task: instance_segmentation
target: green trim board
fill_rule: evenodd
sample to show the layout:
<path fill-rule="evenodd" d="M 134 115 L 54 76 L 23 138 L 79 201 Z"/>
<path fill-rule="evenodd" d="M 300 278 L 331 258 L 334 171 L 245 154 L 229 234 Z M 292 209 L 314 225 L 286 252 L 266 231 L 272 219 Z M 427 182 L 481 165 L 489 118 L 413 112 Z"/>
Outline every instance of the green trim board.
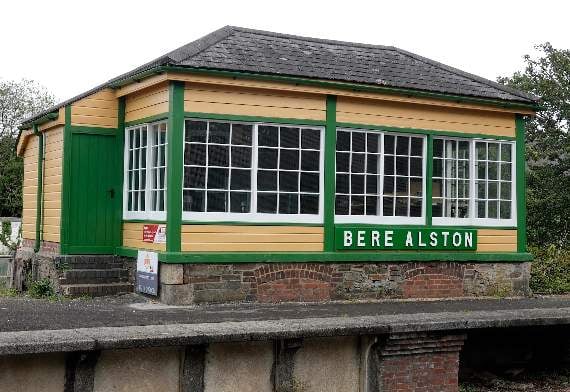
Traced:
<path fill-rule="evenodd" d="M 520 252 L 526 252 L 526 224 L 526 180 L 525 139 L 525 121 L 522 115 L 517 115 L 515 120 L 516 126 L 516 135 L 517 139 L 516 144 L 516 173 L 517 213 L 517 221 L 518 225 L 517 238 L 517 250 Z"/>
<path fill-rule="evenodd" d="M 115 136 L 117 132 L 116 128 L 95 127 L 87 126 L 69 126 L 70 132 L 74 134 L 94 134 L 110 136 Z"/>
<path fill-rule="evenodd" d="M 161 114 L 150 116 L 135 120 L 127 122 L 124 123 L 125 127 L 129 127 L 141 124 L 155 122 L 162 120 L 164 120 L 168 118 L 168 113 L 161 113 Z M 123 98 L 125 97 L 120 97 Z"/>
<path fill-rule="evenodd" d="M 327 96 L 326 101 L 326 122 L 324 152 L 324 192 L 323 190 L 324 204 L 323 220 L 324 226 L 324 250 L 328 252 L 334 251 L 334 224 L 335 210 L 336 176 L 335 158 L 336 152 L 336 130 L 337 126 L 336 119 L 336 108 L 337 101 L 336 96 Z"/>
<path fill-rule="evenodd" d="M 322 263 L 336 263 L 349 262 L 372 263 L 381 262 L 398 263 L 422 261 L 489 262 L 497 263 L 506 262 L 527 262 L 532 260 L 533 256 L 527 253 L 506 252 L 502 253 L 484 252 L 453 252 L 431 251 L 420 252 L 410 251 L 386 251 L 378 252 L 364 251 L 358 252 L 345 251 L 341 252 L 279 252 L 272 253 L 258 252 L 242 252 L 238 253 L 232 252 L 158 252 L 160 261 L 164 263 L 207 263 L 211 264 L 222 263 L 280 262 L 297 263 L 305 263 L 309 262 Z M 136 257 L 138 250 L 133 248 L 119 247 L 114 250 L 116 255 L 128 257 Z"/>
<path fill-rule="evenodd" d="M 208 119 L 228 121 L 260 122 L 265 123 L 275 123 L 287 125 L 293 125 L 322 126 L 326 125 L 326 121 L 313 120 L 307 119 L 270 117 L 237 115 L 223 114 L 215 114 L 199 112 L 184 112 L 185 117 L 189 117 L 203 119 Z"/>
<path fill-rule="evenodd" d="M 448 101 L 472 103 L 507 108 L 515 108 L 535 110 L 539 108 L 538 104 L 531 104 L 519 102 L 514 102 L 441 93 L 411 89 L 371 85 L 345 82 L 329 81 L 323 80 L 281 75 L 262 74 L 249 72 L 237 71 L 217 70 L 205 68 L 192 68 L 176 66 L 158 66 L 112 83 L 108 86 L 113 87 L 121 87 L 133 81 L 139 81 L 147 77 L 166 72 L 179 72 L 189 74 L 216 76 L 229 77 L 227 78 L 270 81 L 309 86 L 340 89 L 341 90 L 383 93 L 387 94 L 414 97 L 433 98 Z"/>
<path fill-rule="evenodd" d="M 432 226 L 432 215 L 433 203 L 432 199 L 433 191 L 433 179 L 432 181 L 433 173 L 433 135 L 427 135 L 426 141 L 427 145 L 426 152 L 426 173 L 425 177 L 426 185 L 425 189 L 426 195 L 425 201 L 426 205 L 425 207 L 425 211 L 426 221 L 425 219 L 426 226 Z"/>
<path fill-rule="evenodd" d="M 122 243 L 122 227 L 123 221 L 122 217 L 123 213 L 124 177 L 124 153 L 125 131 L 125 119 L 126 97 L 119 97 L 118 104 L 118 124 L 116 132 L 116 146 L 117 162 L 121 162 L 121 169 L 116 171 L 116 181 L 115 185 L 116 203 L 116 207 L 114 216 L 115 224 L 115 237 L 114 242 L 115 246 L 120 246 Z"/>
<path fill-rule="evenodd" d="M 43 177 L 44 149 L 44 134 L 38 131 L 38 124 L 34 124 L 33 127 L 35 135 L 38 137 L 38 151 L 37 174 L 36 213 L 35 241 L 34 250 L 36 252 L 40 251 L 41 242 L 41 238 L 43 218 L 42 208 L 43 194 Z"/>
<path fill-rule="evenodd" d="M 169 113 L 167 129 L 167 209 L 167 220 L 166 249 L 170 252 L 176 252 L 181 250 L 182 196 L 183 158 L 184 136 L 184 82 L 170 82 L 169 87 Z"/>
<path fill-rule="evenodd" d="M 65 114 L 63 146 L 62 173 L 61 211 L 60 245 L 60 253 L 63 255 L 69 254 L 68 243 L 68 238 L 70 217 L 69 213 L 70 191 L 71 155 L 71 140 L 72 136 L 71 127 L 71 105 L 66 105 L 64 110 Z"/>
<path fill-rule="evenodd" d="M 480 139 L 501 140 L 512 141 L 516 140 L 516 137 L 500 136 L 476 133 L 466 133 L 462 131 L 442 131 L 425 129 L 396 127 L 365 124 L 337 122 L 337 127 L 341 128 L 362 129 L 404 133 L 408 133 L 438 136 L 444 136 L 466 138 Z"/>

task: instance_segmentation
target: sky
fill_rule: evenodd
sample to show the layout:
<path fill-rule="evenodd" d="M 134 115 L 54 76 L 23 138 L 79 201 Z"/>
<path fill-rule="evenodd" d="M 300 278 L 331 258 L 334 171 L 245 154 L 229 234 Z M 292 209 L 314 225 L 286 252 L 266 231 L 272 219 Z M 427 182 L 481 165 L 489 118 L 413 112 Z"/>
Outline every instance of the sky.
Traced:
<path fill-rule="evenodd" d="M 118 75 L 226 25 L 231 25 L 305 36 L 381 45 L 392 45 L 493 80 L 500 76 L 506 76 L 524 68 L 523 55 L 536 55 L 534 45 L 548 41 L 558 48 L 570 50 L 570 34 L 567 23 L 570 12 L 570 2 L 546 0 L 411 1 L 281 0 L 252 1 L 242 0 L 225 1 L 219 0 L 202 1 L 140 0 L 52 1 L 7 0 L 0 7 L 0 80 L 32 79 L 43 85 L 60 100 L 68 99 Z"/>

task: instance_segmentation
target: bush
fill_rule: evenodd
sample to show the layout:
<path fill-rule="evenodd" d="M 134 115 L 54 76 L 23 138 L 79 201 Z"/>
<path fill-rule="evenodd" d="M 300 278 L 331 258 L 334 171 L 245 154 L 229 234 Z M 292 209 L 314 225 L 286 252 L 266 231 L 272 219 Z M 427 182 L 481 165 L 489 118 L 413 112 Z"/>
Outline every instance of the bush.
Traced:
<path fill-rule="evenodd" d="M 534 293 L 541 294 L 559 294 L 570 293 L 570 250 L 561 249 L 553 245 L 545 247 L 530 247 L 530 252 L 535 256 L 532 266 L 532 270 L 530 282 L 530 286 Z"/>
<path fill-rule="evenodd" d="M 28 290 L 29 296 L 33 298 L 51 298 L 55 296 L 55 291 L 51 281 L 47 278 L 43 278 L 43 279 L 32 282 Z"/>

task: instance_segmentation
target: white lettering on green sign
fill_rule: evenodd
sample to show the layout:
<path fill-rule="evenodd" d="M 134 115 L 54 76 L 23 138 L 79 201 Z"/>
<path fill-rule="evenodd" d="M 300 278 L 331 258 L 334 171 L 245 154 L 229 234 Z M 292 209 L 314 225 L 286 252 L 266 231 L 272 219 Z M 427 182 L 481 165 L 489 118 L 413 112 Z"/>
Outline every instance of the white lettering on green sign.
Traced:
<path fill-rule="evenodd" d="M 360 249 L 364 250 L 379 249 L 408 250 L 419 250 L 423 249 L 442 250 L 476 250 L 476 231 L 468 229 L 395 229 L 356 228 L 348 227 L 347 228 L 336 228 L 336 248 L 340 250 L 347 249 Z"/>

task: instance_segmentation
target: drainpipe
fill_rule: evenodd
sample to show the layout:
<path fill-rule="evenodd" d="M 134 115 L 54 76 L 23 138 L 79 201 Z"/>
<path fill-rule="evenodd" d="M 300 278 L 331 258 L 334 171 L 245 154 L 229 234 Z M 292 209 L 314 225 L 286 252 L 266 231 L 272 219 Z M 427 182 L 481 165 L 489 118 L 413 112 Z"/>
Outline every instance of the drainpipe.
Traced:
<path fill-rule="evenodd" d="M 44 149 L 44 138 L 42 133 L 38 130 L 38 125 L 34 124 L 33 129 L 34 129 L 34 133 L 38 138 L 38 148 L 37 187 L 36 221 L 35 245 L 34 250 L 36 253 L 40 251 L 41 239 L 42 215 L 43 185 L 43 171 Z"/>

